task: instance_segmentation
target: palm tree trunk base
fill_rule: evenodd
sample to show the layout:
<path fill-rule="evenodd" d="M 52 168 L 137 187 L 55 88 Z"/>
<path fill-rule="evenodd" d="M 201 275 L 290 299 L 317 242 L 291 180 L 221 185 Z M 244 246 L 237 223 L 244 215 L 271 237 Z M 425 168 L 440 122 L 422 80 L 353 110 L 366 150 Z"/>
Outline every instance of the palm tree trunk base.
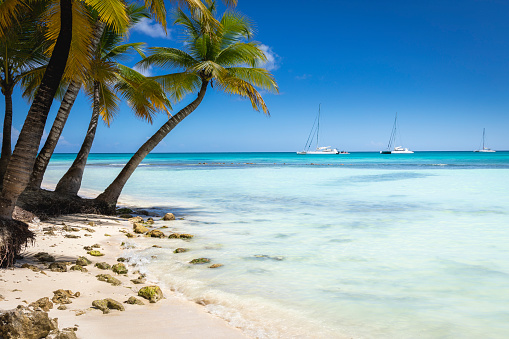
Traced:
<path fill-rule="evenodd" d="M 79 213 L 86 213 L 108 215 L 115 215 L 115 206 L 111 206 L 104 202 L 93 199 L 87 199 L 74 195 L 59 194 L 58 192 L 50 191 L 42 189 L 27 189 L 21 195 L 18 201 L 17 206 L 34 214 L 42 220 L 61 215 Z"/>
<path fill-rule="evenodd" d="M 34 239 L 34 234 L 29 229 L 27 224 L 18 220 L 0 218 L 0 267 L 9 267 L 14 265 L 17 257 L 23 248 L 27 246 L 29 242 L 33 243 Z"/>

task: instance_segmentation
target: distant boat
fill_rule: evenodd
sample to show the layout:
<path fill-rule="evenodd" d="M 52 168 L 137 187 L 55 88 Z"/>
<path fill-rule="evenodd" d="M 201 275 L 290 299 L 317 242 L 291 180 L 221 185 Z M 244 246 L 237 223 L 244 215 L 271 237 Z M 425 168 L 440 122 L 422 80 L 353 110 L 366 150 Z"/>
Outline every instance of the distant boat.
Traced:
<path fill-rule="evenodd" d="M 485 147 L 485 128 L 483 128 L 482 146 L 482 149 L 476 150 L 473 151 L 476 152 L 480 152 L 485 153 L 492 152 L 496 152 L 496 151 L 491 149 L 487 147 Z"/>
<path fill-rule="evenodd" d="M 393 146 L 395 143 L 397 132 L 397 113 L 396 113 L 393 127 L 389 141 L 388 145 L 386 150 L 380 151 L 381 154 L 410 154 L 415 152 L 409 150 L 408 148 L 404 148 L 401 146 Z"/>
<path fill-rule="evenodd" d="M 350 154 L 345 151 L 338 151 L 337 149 L 330 146 L 325 146 L 319 147 L 318 144 L 320 125 L 320 111 L 321 105 L 320 103 L 318 114 L 315 120 L 309 135 L 305 146 L 303 151 L 297 152 L 297 154 L 302 155 L 312 154 L 317 155 L 343 154 Z M 316 149 L 312 151 L 309 150 L 314 139 L 316 135 Z"/>

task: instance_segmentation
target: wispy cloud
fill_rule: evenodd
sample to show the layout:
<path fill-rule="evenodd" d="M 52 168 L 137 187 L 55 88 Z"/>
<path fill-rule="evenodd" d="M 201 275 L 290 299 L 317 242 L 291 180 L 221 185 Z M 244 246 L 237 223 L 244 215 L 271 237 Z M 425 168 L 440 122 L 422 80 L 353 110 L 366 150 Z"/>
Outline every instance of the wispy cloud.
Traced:
<path fill-rule="evenodd" d="M 141 68 L 137 65 L 136 65 L 132 68 L 136 71 L 147 77 L 151 76 L 153 75 L 152 70 L 153 67 L 151 66 L 146 67 L 148 68 Z"/>
<path fill-rule="evenodd" d="M 133 26 L 132 30 L 139 32 L 154 38 L 158 38 L 171 39 L 171 29 L 166 30 L 169 31 L 166 33 L 161 25 L 153 20 L 147 18 L 143 18 L 137 24 Z"/>
<path fill-rule="evenodd" d="M 279 63 L 281 58 L 273 51 L 271 47 L 270 47 L 266 45 L 262 44 L 259 46 L 266 56 L 267 60 L 267 61 L 261 65 L 260 66 L 268 70 L 268 71 L 277 70 L 279 67 Z"/>
<path fill-rule="evenodd" d="M 313 76 L 310 74 L 301 74 L 303 75 L 299 75 L 295 76 L 295 79 L 299 80 L 303 80 L 311 78 Z"/>

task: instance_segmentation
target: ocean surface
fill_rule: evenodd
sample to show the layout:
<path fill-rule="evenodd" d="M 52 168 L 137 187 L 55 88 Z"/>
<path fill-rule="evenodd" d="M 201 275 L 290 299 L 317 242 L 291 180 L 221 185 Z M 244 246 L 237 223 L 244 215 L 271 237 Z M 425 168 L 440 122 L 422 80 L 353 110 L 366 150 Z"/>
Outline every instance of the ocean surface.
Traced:
<path fill-rule="evenodd" d="M 194 234 L 193 241 L 136 238 L 140 246 L 127 249 L 126 253 L 145 272 L 184 297 L 204 304 L 209 311 L 222 317 L 251 336 L 264 338 L 509 338 L 509 152 L 486 153 L 458 152 L 416 152 L 415 154 L 381 155 L 377 153 L 354 153 L 347 155 L 298 155 L 291 153 L 150 154 L 127 183 L 120 200 L 123 204 L 174 212 L 179 220 L 171 222 L 156 221 L 157 226 L 169 225 L 169 230 Z M 92 195 L 105 189 L 129 158 L 130 154 L 91 154 L 85 173 L 82 193 Z M 73 154 L 55 154 L 44 181 L 50 187 L 55 184 L 73 160 Z M 188 265 L 190 259 L 204 257 L 225 266 L 211 270 L 205 265 Z M 188 247 L 190 252 L 173 254 L 176 247 Z M 156 240 L 162 248 L 149 247 Z"/>

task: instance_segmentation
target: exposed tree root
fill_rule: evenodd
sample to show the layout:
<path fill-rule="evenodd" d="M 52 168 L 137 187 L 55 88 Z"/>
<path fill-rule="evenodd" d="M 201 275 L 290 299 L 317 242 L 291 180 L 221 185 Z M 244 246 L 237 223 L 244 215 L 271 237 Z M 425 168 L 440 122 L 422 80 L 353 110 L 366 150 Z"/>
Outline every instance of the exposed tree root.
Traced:
<path fill-rule="evenodd" d="M 43 189 L 31 190 L 27 189 L 22 194 L 18 200 L 17 206 L 36 215 L 42 220 L 52 217 L 61 215 L 77 213 L 86 213 L 112 215 L 115 214 L 115 206 L 109 206 L 105 203 L 94 199 L 85 199 L 78 196 L 70 195 L 65 195 L 59 194 L 53 191 L 41 190 Z"/>
<path fill-rule="evenodd" d="M 29 242 L 34 242 L 34 234 L 28 229 L 28 225 L 22 221 L 0 218 L 0 267 L 6 267 L 11 266 L 15 263 L 16 257 L 20 252 L 23 247 L 27 246 Z"/>

